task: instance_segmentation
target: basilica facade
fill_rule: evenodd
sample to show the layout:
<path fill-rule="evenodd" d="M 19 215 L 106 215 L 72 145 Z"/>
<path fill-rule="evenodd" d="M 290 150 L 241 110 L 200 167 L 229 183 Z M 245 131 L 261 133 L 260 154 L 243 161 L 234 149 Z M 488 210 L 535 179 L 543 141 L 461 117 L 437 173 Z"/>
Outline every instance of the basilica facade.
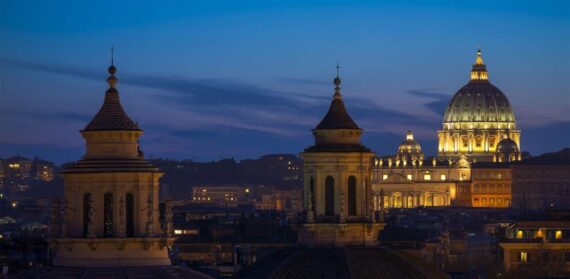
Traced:
<path fill-rule="evenodd" d="M 521 160 L 520 143 L 520 130 L 516 129 L 515 117 L 511 106 L 505 94 L 489 82 L 488 75 L 480 50 L 478 50 L 475 63 L 472 68 L 470 81 L 455 93 L 447 107 L 443 119 L 443 129 L 438 132 L 438 152 L 436 157 L 426 159 L 419 142 L 415 140 L 412 131 L 408 132 L 405 139 L 397 150 L 396 155 L 375 157 L 372 173 L 372 185 L 374 209 L 379 210 L 386 208 L 408 208 L 422 206 L 448 206 L 452 205 L 474 207 L 509 207 L 511 203 L 511 178 L 509 162 Z"/>

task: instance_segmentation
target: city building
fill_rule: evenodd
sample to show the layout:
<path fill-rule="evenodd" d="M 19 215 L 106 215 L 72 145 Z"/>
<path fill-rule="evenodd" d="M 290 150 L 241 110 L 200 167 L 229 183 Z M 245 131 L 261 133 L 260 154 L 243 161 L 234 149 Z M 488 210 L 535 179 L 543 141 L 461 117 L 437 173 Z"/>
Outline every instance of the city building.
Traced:
<path fill-rule="evenodd" d="M 375 218 L 372 200 L 371 173 L 374 153 L 362 144 L 360 139 L 363 131 L 353 120 L 347 112 L 340 90 L 341 81 L 338 75 L 334 80 L 335 90 L 328 112 L 317 126 L 312 130 L 315 141 L 314 145 L 305 149 L 301 154 L 304 160 L 303 170 L 304 174 L 304 206 L 306 210 L 307 219 L 300 232 L 299 243 L 309 245 L 347 245 L 377 242 L 379 232 L 384 225 Z"/>
<path fill-rule="evenodd" d="M 443 129 L 438 132 L 439 141 L 438 146 L 438 158 L 443 159 L 450 159 L 456 160 L 461 154 L 465 154 L 471 161 L 488 162 L 493 161 L 501 139 L 510 138 L 520 150 L 520 130 L 516 129 L 515 115 L 506 95 L 489 81 L 486 66 L 483 61 L 481 51 L 478 49 L 476 61 L 472 68 L 470 81 L 455 94 L 448 105 L 444 115 L 443 123 Z"/>
<path fill-rule="evenodd" d="M 245 197 L 251 190 L 249 187 L 231 186 L 194 186 L 192 189 L 192 203 L 203 204 L 210 204 L 223 207 L 235 207 L 241 202 L 243 202 Z"/>
<path fill-rule="evenodd" d="M 456 197 L 456 183 L 470 180 L 470 164 L 465 156 L 454 162 L 450 160 L 440 161 L 435 158 L 425 159 L 419 143 L 414 140 L 413 132 L 409 131 L 404 142 L 399 146 L 397 156 L 388 156 L 375 158 L 372 176 L 374 209 L 378 211 L 388 208 L 409 208 L 421 206 L 449 206 Z"/>
<path fill-rule="evenodd" d="M 566 148 L 557 152 L 544 154 L 540 156 L 527 159 L 512 164 L 512 203 L 513 207 L 525 210 L 550 209 L 570 209 L 570 148 Z"/>
<path fill-rule="evenodd" d="M 43 181 L 48 182 L 53 180 L 54 178 L 54 169 L 55 167 L 53 163 L 51 162 L 40 160 L 35 160 L 33 163 L 33 167 L 35 171 L 34 176 L 34 178 Z"/>
<path fill-rule="evenodd" d="M 31 178 L 32 161 L 23 157 L 17 156 L 6 159 L 3 163 L 4 169 L 4 175 L 6 179 L 13 180 L 25 180 Z"/>
<path fill-rule="evenodd" d="M 509 162 L 497 163 L 492 163 L 478 162 L 471 165 L 471 182 L 458 185 L 459 198 L 463 198 L 461 202 L 457 202 L 458 205 L 477 207 L 510 207 L 512 195 L 511 186 L 512 181 L 511 174 L 511 168 Z"/>
<path fill-rule="evenodd" d="M 503 261 L 505 270 L 512 272 L 519 272 L 528 276 L 537 276 L 553 278 L 570 276 L 570 231 L 569 212 L 552 212 L 550 217 L 543 220 L 519 221 L 506 229 L 505 234 L 500 243 L 503 253 Z"/>
<path fill-rule="evenodd" d="M 268 193 L 262 194 L 259 209 L 271 210 L 284 211 L 301 212 L 303 209 L 303 205 L 302 190 L 283 190 L 273 189 Z"/>

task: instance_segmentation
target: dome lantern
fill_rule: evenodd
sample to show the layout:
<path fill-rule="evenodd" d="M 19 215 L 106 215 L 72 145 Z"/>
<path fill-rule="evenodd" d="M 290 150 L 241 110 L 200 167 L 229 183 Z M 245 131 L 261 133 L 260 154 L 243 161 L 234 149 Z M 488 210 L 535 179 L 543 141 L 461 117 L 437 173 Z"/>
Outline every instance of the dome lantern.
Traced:
<path fill-rule="evenodd" d="M 477 54 L 476 61 L 472 68 L 471 75 L 471 81 L 487 81 L 488 79 L 488 74 L 486 69 L 486 65 L 484 64 L 482 56 L 481 51 L 482 50 L 478 49 Z"/>

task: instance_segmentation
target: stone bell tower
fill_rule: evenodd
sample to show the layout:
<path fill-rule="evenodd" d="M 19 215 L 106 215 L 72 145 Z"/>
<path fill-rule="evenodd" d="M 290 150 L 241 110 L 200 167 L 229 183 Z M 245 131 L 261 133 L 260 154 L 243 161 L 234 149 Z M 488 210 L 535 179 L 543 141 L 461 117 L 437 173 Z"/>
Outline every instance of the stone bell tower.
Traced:
<path fill-rule="evenodd" d="M 338 75 L 337 65 L 337 76 L 334 80 L 335 90 L 331 104 L 327 113 L 318 125 L 312 130 L 316 143 L 306 149 L 301 154 L 304 160 L 304 203 L 307 216 L 307 221 L 300 233 L 299 240 L 301 244 L 310 245 L 359 245 L 376 243 L 379 231 L 383 228 L 383 224 L 375 218 L 371 188 L 371 170 L 374 153 L 360 142 L 362 131 L 352 119 L 346 110 L 340 90 L 341 81 Z"/>
<path fill-rule="evenodd" d="M 164 218 L 165 224 L 159 224 L 159 178 L 164 174 L 144 159 L 138 141 L 143 132 L 126 114 L 120 102 L 115 74 L 118 69 L 112 64 L 108 70 L 110 75 L 107 80 L 109 85 L 102 107 L 88 125 L 80 132 L 86 142 L 86 153 L 80 160 L 64 168 L 61 174 L 64 180 L 65 196 L 63 202 L 55 201 L 50 232 L 50 245 L 55 254 L 53 265 L 60 266 L 90 267 L 97 266 L 161 266 L 170 265 L 167 246 L 172 242 L 170 229 L 171 215 Z"/>

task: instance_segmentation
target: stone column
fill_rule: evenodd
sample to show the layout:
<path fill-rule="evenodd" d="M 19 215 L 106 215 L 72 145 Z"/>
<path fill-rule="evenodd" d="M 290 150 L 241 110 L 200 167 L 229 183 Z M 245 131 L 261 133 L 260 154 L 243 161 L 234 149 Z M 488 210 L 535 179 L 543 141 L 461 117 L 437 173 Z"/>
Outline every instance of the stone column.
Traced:
<path fill-rule="evenodd" d="M 126 220 L 125 208 L 125 204 L 124 193 L 123 193 L 118 194 L 120 195 L 118 203 L 118 220 L 119 218 L 118 227 L 118 237 L 126 237 L 125 218 Z"/>
<path fill-rule="evenodd" d="M 307 205 L 307 223 L 313 223 L 314 221 L 314 215 L 313 206 L 314 206 L 312 202 L 313 197 L 313 193 L 311 191 L 309 186 L 309 190 L 307 192 L 307 200 L 308 198 Z"/>

